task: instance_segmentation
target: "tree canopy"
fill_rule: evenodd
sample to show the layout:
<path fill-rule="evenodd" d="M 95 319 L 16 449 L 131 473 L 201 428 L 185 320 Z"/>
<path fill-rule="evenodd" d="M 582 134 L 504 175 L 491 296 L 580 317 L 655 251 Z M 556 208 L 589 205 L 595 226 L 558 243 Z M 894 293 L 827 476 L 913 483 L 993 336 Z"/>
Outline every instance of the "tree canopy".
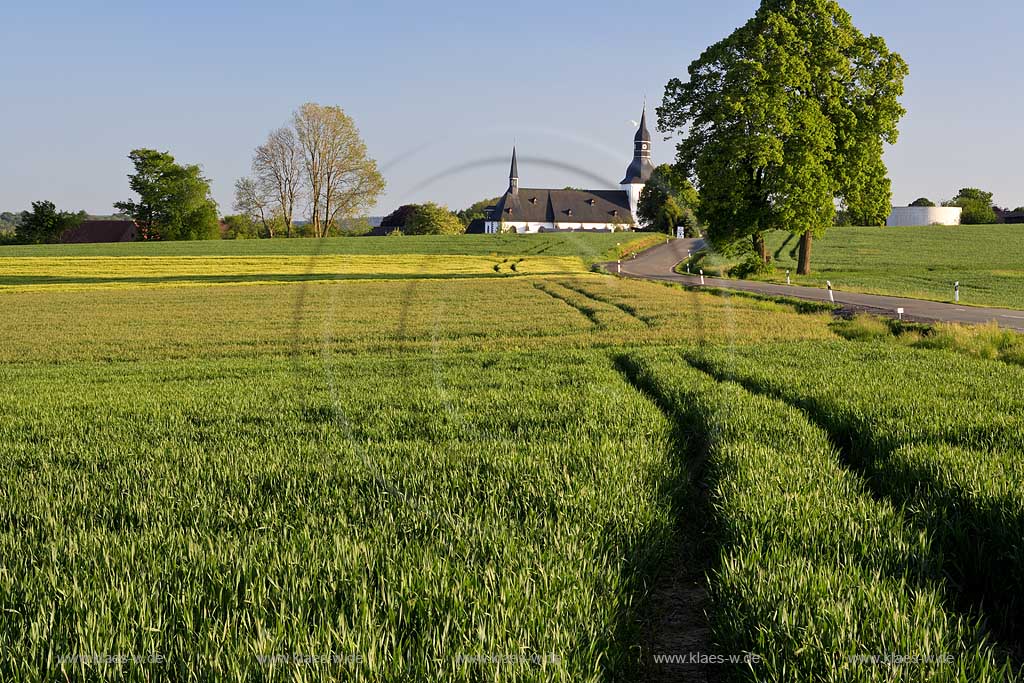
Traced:
<path fill-rule="evenodd" d="M 943 206 L 962 207 L 961 224 L 992 224 L 997 222 L 997 215 L 993 206 L 993 193 L 976 188 L 962 188 L 953 199 L 943 202 Z"/>
<path fill-rule="evenodd" d="M 763 236 L 768 230 L 783 229 L 800 236 L 800 273 L 809 273 L 811 240 L 833 223 L 837 201 L 860 224 L 882 224 L 890 211 L 891 187 L 882 158 L 883 144 L 896 142 L 898 122 L 905 112 L 899 102 L 908 66 L 880 37 L 863 35 L 836 0 L 763 0 L 753 19 L 723 40 L 708 48 L 689 68 L 689 80 L 670 79 L 658 113 L 660 129 L 683 137 L 677 148 L 677 162 L 682 172 L 697 179 L 701 200 L 697 211 L 711 243 L 727 252 L 749 243 L 767 261 Z"/>
<path fill-rule="evenodd" d="M 641 192 L 637 209 L 638 219 L 646 228 L 659 232 L 672 234 L 678 226 L 683 225 L 688 231 L 697 228 L 694 213 L 699 205 L 699 196 L 697 191 L 683 172 L 668 164 L 662 164 L 655 168 L 653 173 Z"/>
<path fill-rule="evenodd" d="M 353 120 L 340 107 L 306 103 L 293 114 L 292 123 L 304 173 L 304 192 L 314 235 L 324 237 L 340 221 L 354 217 L 373 206 L 384 189 L 385 182 L 358 131 Z"/>
<path fill-rule="evenodd" d="M 475 202 L 467 208 L 455 212 L 455 214 L 466 228 L 473 220 L 482 219 L 486 217 L 484 211 L 487 208 L 496 205 L 500 199 L 498 196 L 494 198 L 485 199 Z"/>
<path fill-rule="evenodd" d="M 465 227 L 456 215 L 445 207 L 431 202 L 415 205 L 413 209 L 409 214 L 404 226 L 403 233 L 410 235 L 424 235 L 433 234 L 440 235 L 459 234 L 465 232 Z"/>
<path fill-rule="evenodd" d="M 78 225 L 88 216 L 83 210 L 77 213 L 57 210 L 53 202 L 45 201 L 32 202 L 32 210 L 22 212 L 15 228 L 16 234 L 19 241 L 29 243 L 53 243 L 59 241 L 60 237 L 65 231 Z"/>
<path fill-rule="evenodd" d="M 199 165 L 179 165 L 170 153 L 147 149 L 135 149 L 129 155 L 136 171 L 129 176 L 130 189 L 138 195 L 138 200 L 129 200 L 115 203 L 113 207 L 133 217 L 144 239 L 179 240 L 214 239 L 219 238 L 219 228 L 217 206 L 211 196 L 209 181 L 202 175 Z"/>
<path fill-rule="evenodd" d="M 934 207 L 936 206 L 934 202 L 927 198 L 921 197 L 912 202 L 909 206 L 914 207 Z"/>

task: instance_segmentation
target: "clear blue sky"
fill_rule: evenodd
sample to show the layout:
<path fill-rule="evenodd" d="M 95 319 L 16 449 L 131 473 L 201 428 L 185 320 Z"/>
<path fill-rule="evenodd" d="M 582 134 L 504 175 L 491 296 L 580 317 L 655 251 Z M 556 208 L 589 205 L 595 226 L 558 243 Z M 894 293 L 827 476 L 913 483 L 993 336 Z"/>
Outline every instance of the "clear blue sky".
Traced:
<path fill-rule="evenodd" d="M 457 208 L 504 191 L 511 143 L 518 143 L 522 186 L 615 186 L 631 157 L 633 127 L 645 95 L 654 109 L 670 76 L 683 76 L 690 61 L 753 14 L 757 0 L 651 1 L 636 10 L 621 2 L 416 3 L 295 0 L 291 2 L 153 2 L 5 2 L 0 17 L 0 210 L 22 210 L 34 199 L 51 199 L 61 207 L 106 214 L 114 201 L 127 198 L 128 153 L 134 147 L 154 147 L 203 166 L 223 211 L 230 211 L 233 180 L 246 173 L 253 148 L 304 100 L 339 105 L 353 116 L 386 177 L 389 189 L 374 213 L 383 214 L 401 203 L 431 199 Z M 844 4 L 862 30 L 882 35 L 910 63 L 901 140 L 887 155 L 897 205 L 921 196 L 943 200 L 965 184 L 990 189 L 1000 205 L 1024 206 L 1024 91 L 1020 76 L 1024 62 L 1017 34 L 1024 23 L 1024 4 L 1017 0 L 933 1 L 847 0 Z M 671 161 L 675 147 L 655 134 L 654 162 Z"/>

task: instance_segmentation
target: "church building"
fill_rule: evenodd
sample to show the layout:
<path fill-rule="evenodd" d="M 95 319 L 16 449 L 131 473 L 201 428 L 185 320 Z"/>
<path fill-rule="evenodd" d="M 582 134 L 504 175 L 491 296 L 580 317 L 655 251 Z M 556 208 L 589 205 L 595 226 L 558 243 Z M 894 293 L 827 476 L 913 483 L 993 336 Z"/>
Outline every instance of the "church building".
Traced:
<path fill-rule="evenodd" d="M 637 209 L 641 191 L 653 172 L 650 147 L 651 139 L 646 124 L 646 112 L 644 110 L 634 142 L 634 155 L 618 190 L 575 190 L 520 188 L 516 154 L 513 150 L 508 189 L 490 212 L 485 222 L 484 232 L 491 234 L 506 232 L 529 233 L 561 231 L 611 231 L 630 230 L 638 228 Z"/>

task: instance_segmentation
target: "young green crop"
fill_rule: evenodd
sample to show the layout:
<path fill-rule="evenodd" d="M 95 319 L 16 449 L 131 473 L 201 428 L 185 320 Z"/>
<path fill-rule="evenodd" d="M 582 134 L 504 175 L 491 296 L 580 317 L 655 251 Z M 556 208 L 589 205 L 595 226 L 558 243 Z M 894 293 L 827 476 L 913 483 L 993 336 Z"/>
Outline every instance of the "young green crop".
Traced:
<path fill-rule="evenodd" d="M 675 531 L 665 486 L 679 475 L 668 448 L 669 425 L 656 408 L 623 382 L 604 353 L 542 353 L 428 357 L 235 360 L 4 368 L 1 385 L 0 468 L 4 474 L 0 535 L 0 680 L 73 679 L 286 680 L 622 681 L 637 664 L 637 610 L 648 572 L 659 563 Z M 143 662 L 97 663 L 92 656 L 139 655 Z"/>
<path fill-rule="evenodd" d="M 1018 368 L 950 353 L 912 350 L 882 343 L 854 344 L 835 342 L 734 350 L 728 353 L 707 350 L 689 357 L 718 377 L 735 379 L 754 390 L 776 396 L 806 410 L 843 450 L 846 461 L 866 478 L 874 492 L 911 511 L 911 521 L 932 536 L 954 597 L 967 608 L 981 609 L 1011 645 L 1019 648 L 1024 600 L 1024 468 L 1024 371 Z"/>
<path fill-rule="evenodd" d="M 897 506 L 875 499 L 858 477 L 843 467 L 825 432 L 811 424 L 800 411 L 776 400 L 751 394 L 735 384 L 720 383 L 686 364 L 680 352 L 632 352 L 621 361 L 635 383 L 650 392 L 698 446 L 690 456 L 706 460 L 718 561 L 710 579 L 713 597 L 712 620 L 716 638 L 725 652 L 757 655 L 741 680 L 886 681 L 1007 681 L 1012 671 L 986 641 L 979 625 L 959 616 L 946 597 L 940 569 L 927 534 L 914 532 Z M 913 664 L 892 665 L 893 657 L 918 658 Z"/>

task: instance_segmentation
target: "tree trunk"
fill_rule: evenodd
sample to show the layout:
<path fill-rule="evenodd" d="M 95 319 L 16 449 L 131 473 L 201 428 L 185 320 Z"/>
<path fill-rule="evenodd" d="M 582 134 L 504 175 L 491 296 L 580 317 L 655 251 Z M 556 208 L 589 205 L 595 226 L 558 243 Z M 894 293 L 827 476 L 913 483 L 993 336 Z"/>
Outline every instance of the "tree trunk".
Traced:
<path fill-rule="evenodd" d="M 799 261 L 797 273 L 800 275 L 809 275 L 811 272 L 811 253 L 812 249 L 813 235 L 811 231 L 806 231 L 801 237 L 799 247 Z"/>
<path fill-rule="evenodd" d="M 767 247 L 763 233 L 758 232 L 754 234 L 752 239 L 755 252 L 764 263 L 769 263 L 769 257 Z"/>

